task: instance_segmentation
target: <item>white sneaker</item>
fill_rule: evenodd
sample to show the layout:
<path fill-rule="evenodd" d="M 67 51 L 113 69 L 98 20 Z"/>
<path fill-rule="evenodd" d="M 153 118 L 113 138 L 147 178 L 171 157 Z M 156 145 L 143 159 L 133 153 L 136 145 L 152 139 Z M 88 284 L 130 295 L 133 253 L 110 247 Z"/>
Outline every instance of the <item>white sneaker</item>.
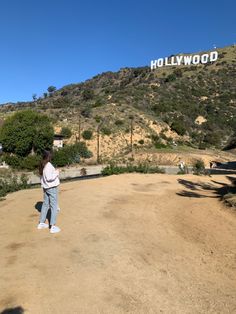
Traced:
<path fill-rule="evenodd" d="M 57 233 L 61 231 L 61 229 L 60 228 L 56 226 L 52 226 L 50 230 L 50 233 Z"/>
<path fill-rule="evenodd" d="M 39 223 L 37 227 L 37 229 L 44 229 L 49 228 L 49 225 L 45 223 Z"/>

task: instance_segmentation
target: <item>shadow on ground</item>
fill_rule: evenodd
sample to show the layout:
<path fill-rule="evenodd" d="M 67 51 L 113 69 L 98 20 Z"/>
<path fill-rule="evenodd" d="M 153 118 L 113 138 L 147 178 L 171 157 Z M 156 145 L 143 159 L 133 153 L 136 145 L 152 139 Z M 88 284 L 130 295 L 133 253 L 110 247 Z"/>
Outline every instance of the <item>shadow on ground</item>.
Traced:
<path fill-rule="evenodd" d="M 42 201 L 38 201 L 35 205 L 35 209 L 39 212 L 41 212 L 41 210 L 43 202 Z"/>
<path fill-rule="evenodd" d="M 23 308 L 19 306 L 20 307 L 10 308 L 6 309 L 1 312 L 0 313 L 1 314 L 22 314 L 24 313 L 24 309 Z"/>
<path fill-rule="evenodd" d="M 197 182 L 189 181 L 191 180 L 178 179 L 178 181 L 181 185 L 185 187 L 185 190 L 184 190 L 175 194 L 185 197 L 202 198 L 218 198 L 222 200 L 225 195 L 229 193 L 236 193 L 236 179 L 235 177 L 227 176 L 228 181 L 229 179 L 229 184 L 213 180 L 211 180 L 211 183 Z M 208 191 L 213 193 L 213 195 L 206 194 L 204 193 Z"/>
<path fill-rule="evenodd" d="M 38 201 L 35 205 L 35 209 L 40 213 L 42 208 L 43 202 L 42 201 Z M 46 218 L 48 221 L 49 223 L 51 219 L 51 210 L 49 209 L 47 213 L 47 217 Z"/>

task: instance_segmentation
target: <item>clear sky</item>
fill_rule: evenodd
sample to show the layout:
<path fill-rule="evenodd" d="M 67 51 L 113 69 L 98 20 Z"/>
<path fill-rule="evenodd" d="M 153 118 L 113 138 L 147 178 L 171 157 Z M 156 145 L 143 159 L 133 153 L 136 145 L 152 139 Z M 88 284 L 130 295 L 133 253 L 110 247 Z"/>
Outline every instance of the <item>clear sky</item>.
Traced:
<path fill-rule="evenodd" d="M 99 73 L 107 71 L 116 71 L 123 67 L 132 67 L 149 65 L 150 60 L 176 53 L 185 52 L 195 52 L 212 49 L 214 45 L 221 47 L 232 44 L 236 41 L 236 0 L 200 0 L 196 1 L 186 0 L 170 0 L 166 1 L 152 0 L 100 0 L 96 1 L 83 0 L 0 0 L 0 7 L 0 103 L 32 100 L 32 94 L 35 93 L 39 96 L 46 91 L 48 86 L 53 85 L 59 88 L 67 84 L 81 82 Z"/>

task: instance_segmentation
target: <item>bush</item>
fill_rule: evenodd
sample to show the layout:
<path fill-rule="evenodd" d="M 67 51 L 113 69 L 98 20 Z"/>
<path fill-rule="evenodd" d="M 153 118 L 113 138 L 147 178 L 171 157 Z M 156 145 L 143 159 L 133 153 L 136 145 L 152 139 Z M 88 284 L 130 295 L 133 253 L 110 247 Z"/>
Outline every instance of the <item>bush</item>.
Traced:
<path fill-rule="evenodd" d="M 93 99 L 94 95 L 94 91 L 89 89 L 85 89 L 82 94 L 83 98 L 85 101 Z"/>
<path fill-rule="evenodd" d="M 53 160 L 53 164 L 57 167 L 62 167 L 71 164 L 71 157 L 68 152 L 66 148 L 65 150 L 65 147 L 62 148 L 54 152 L 52 162 Z"/>
<path fill-rule="evenodd" d="M 91 158 L 93 153 L 89 151 L 85 143 L 84 142 L 80 142 L 73 145 L 69 145 L 62 148 L 54 152 L 53 157 L 53 164 L 58 167 L 61 167 L 72 164 L 79 163 L 81 158 Z"/>
<path fill-rule="evenodd" d="M 193 173 L 197 175 L 205 174 L 205 165 L 203 161 L 201 160 L 197 160 L 195 164 L 193 166 Z"/>
<path fill-rule="evenodd" d="M 26 157 L 21 157 L 14 155 L 5 154 L 3 157 L 3 159 L 11 168 L 16 169 L 23 169 L 31 171 L 32 171 L 39 167 L 37 166 L 39 165 L 40 157 L 37 155 L 29 155 Z"/>
<path fill-rule="evenodd" d="M 117 165 L 114 163 L 110 163 L 110 165 L 106 167 L 102 170 L 102 175 L 107 175 L 105 176 L 116 174 L 131 173 L 135 172 L 140 173 L 164 173 L 164 170 L 159 168 L 158 166 L 151 166 L 147 163 L 139 163 L 138 165 L 128 164 L 125 166 L 121 166 Z"/>
<path fill-rule="evenodd" d="M 158 149 L 166 148 L 169 147 L 165 144 L 160 142 L 158 142 L 154 144 L 155 148 Z"/>
<path fill-rule="evenodd" d="M 3 159 L 8 165 L 14 169 L 20 169 L 21 165 L 20 167 L 23 158 L 15 155 L 10 156 L 12 155 L 5 154 L 3 157 Z"/>
<path fill-rule="evenodd" d="M 66 127 L 62 127 L 61 131 L 61 135 L 65 137 L 66 138 L 70 138 L 72 136 L 72 132 L 71 132 L 70 128 Z"/>
<path fill-rule="evenodd" d="M 115 125 L 120 126 L 124 124 L 124 121 L 122 120 L 116 120 L 115 123 Z"/>
<path fill-rule="evenodd" d="M 171 124 L 171 129 L 177 133 L 178 135 L 182 136 L 186 133 L 186 129 L 185 126 L 184 126 L 182 121 L 177 121 L 179 120 L 175 121 Z"/>
<path fill-rule="evenodd" d="M 103 134 L 108 136 L 111 135 L 112 132 L 111 132 L 110 128 L 106 127 L 102 127 L 101 130 L 101 131 Z"/>
<path fill-rule="evenodd" d="M 41 156 L 35 155 L 30 155 L 26 157 L 21 160 L 20 167 L 21 169 L 25 169 L 31 171 L 32 171 L 38 168 L 39 163 L 41 158 L 39 157 Z"/>
<path fill-rule="evenodd" d="M 142 139 L 137 142 L 141 145 L 145 144 L 144 143 L 144 140 Z"/>
<path fill-rule="evenodd" d="M 82 137 L 86 140 L 90 140 L 92 138 L 93 132 L 90 130 L 86 130 L 82 132 Z"/>
<path fill-rule="evenodd" d="M 81 115 L 86 118 L 90 118 L 91 116 L 92 111 L 91 108 L 88 107 L 81 110 Z"/>
<path fill-rule="evenodd" d="M 175 81 L 177 77 L 176 76 L 174 73 L 173 74 L 169 74 L 165 79 L 165 82 L 171 82 Z"/>
<path fill-rule="evenodd" d="M 19 179 L 16 175 L 11 174 L 6 177 L 8 178 L 0 178 L 0 199 L 4 197 L 9 193 L 14 192 L 19 190 L 28 188 L 29 186 L 27 182 L 28 182 L 28 179 L 26 175 L 24 174 L 23 173 Z"/>

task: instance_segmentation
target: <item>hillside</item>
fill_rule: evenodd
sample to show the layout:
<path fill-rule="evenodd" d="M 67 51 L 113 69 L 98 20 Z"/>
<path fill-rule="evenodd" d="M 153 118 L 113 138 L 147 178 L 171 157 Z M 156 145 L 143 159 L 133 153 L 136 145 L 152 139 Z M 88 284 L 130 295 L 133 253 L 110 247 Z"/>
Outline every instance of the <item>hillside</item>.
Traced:
<path fill-rule="evenodd" d="M 134 68 L 124 68 L 117 72 L 108 72 L 100 74 L 82 83 L 69 85 L 50 93 L 46 93 L 36 101 L 13 104 L 7 104 L 0 106 L 0 117 L 4 118 L 16 110 L 31 108 L 46 113 L 51 116 L 58 132 L 62 126 L 68 126 L 72 129 L 73 135 L 69 142 L 73 142 L 78 136 L 80 119 L 81 130 L 93 130 L 93 137 L 88 143 L 91 149 L 95 152 L 97 129 L 99 125 L 102 137 L 102 144 L 101 148 L 103 156 L 125 156 L 129 151 L 131 120 L 133 121 L 133 139 L 134 147 L 137 151 L 165 147 L 165 144 L 168 148 L 185 144 L 194 148 L 223 148 L 236 130 L 236 72 L 235 68 L 236 62 L 236 45 L 218 49 L 219 55 L 217 63 L 193 66 L 163 67 L 151 72 L 150 67 Z"/>

